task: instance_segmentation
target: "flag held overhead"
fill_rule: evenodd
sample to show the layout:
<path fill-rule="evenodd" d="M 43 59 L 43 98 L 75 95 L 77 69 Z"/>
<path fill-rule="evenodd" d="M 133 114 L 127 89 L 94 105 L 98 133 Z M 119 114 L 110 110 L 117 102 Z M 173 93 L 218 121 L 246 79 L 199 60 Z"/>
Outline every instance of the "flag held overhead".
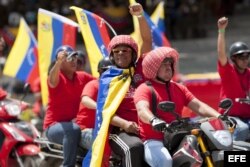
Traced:
<path fill-rule="evenodd" d="M 92 75 L 97 77 L 99 75 L 96 69 L 97 69 L 98 62 L 104 57 L 109 55 L 108 54 L 107 47 L 110 40 L 109 32 L 107 28 L 107 26 L 109 27 L 114 34 L 115 36 L 115 32 L 112 28 L 104 19 L 93 13 L 83 9 L 73 6 L 71 7 L 75 12 L 81 31 L 83 37 L 89 60 L 92 73 Z"/>

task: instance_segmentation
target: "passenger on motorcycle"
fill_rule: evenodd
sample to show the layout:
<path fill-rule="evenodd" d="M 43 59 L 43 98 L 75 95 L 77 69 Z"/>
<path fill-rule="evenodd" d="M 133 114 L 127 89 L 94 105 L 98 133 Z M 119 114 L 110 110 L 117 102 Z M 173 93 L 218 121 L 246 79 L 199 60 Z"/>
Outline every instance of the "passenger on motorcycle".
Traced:
<path fill-rule="evenodd" d="M 172 159 L 170 154 L 168 150 L 164 147 L 163 142 L 164 135 L 162 131 L 166 128 L 166 124 L 171 122 L 176 119 L 171 113 L 167 113 L 155 108 L 155 114 L 153 109 L 159 102 L 166 101 L 171 101 L 175 103 L 176 107 L 175 111 L 181 115 L 181 112 L 184 106 L 188 107 L 197 114 L 201 116 L 218 117 L 220 114 L 216 111 L 204 103 L 199 100 L 183 85 L 178 83 L 171 80 L 173 76 L 176 69 L 176 65 L 178 61 L 179 53 L 175 49 L 168 47 L 160 47 L 149 52 L 145 57 L 142 63 L 143 73 L 148 80 L 140 85 L 135 92 L 134 99 L 139 118 L 139 122 L 140 136 L 144 143 L 144 156 L 146 161 L 150 166 L 155 167 L 172 166 Z M 155 100 L 155 105 L 153 102 L 153 92 L 154 90 Z"/>
<path fill-rule="evenodd" d="M 77 64 L 76 63 L 77 60 L 76 55 L 77 53 L 69 46 L 64 45 L 58 48 L 56 52 L 56 60 L 54 64 L 49 72 L 48 79 L 48 89 L 49 93 L 48 104 L 46 114 L 44 120 L 44 127 L 45 133 L 49 141 L 64 145 L 63 146 L 64 155 L 63 164 L 64 167 L 74 167 L 75 165 L 78 144 L 80 141 L 81 131 L 79 126 L 75 123 L 73 121 L 76 117 L 81 99 L 81 93 L 86 83 L 94 79 L 94 77 L 87 73 L 82 71 L 76 71 Z"/>
<path fill-rule="evenodd" d="M 119 68 L 126 69 L 130 69 L 130 76 L 132 80 L 131 84 L 128 91 L 125 96 L 112 119 L 111 120 L 111 131 L 109 136 L 109 140 L 110 146 L 114 153 L 122 157 L 122 167 L 139 167 L 143 166 L 143 157 L 144 151 L 143 144 L 139 137 L 138 120 L 136 109 L 133 100 L 134 91 L 140 83 L 144 81 L 144 77 L 142 73 L 141 62 L 142 62 L 143 54 L 138 60 L 138 45 L 131 36 L 127 35 L 119 35 L 114 37 L 113 37 L 108 46 L 109 55 L 110 59 L 115 66 Z M 141 54 L 148 52 L 152 49 L 152 40 L 150 28 L 147 23 L 145 18 L 143 15 L 143 7 L 137 3 L 130 6 L 130 13 L 138 18 L 140 31 L 143 43 L 141 49 Z M 135 72 L 133 73 L 133 69 Z"/>
<path fill-rule="evenodd" d="M 81 130 L 81 137 L 80 146 L 86 149 L 90 149 L 92 145 L 93 141 L 93 137 L 92 135 L 93 129 L 95 125 L 96 109 L 96 102 L 98 93 L 99 85 L 99 81 L 100 80 L 96 79 L 87 83 L 82 91 L 81 100 L 79 111 L 76 118 L 76 123 L 80 126 Z M 98 64 L 98 72 L 101 77 L 102 73 L 106 71 L 112 64 L 108 57 L 101 59 Z M 103 160 L 102 162 L 103 166 L 109 166 L 109 157 L 110 153 L 109 146 L 106 146 L 105 148 Z"/>
<path fill-rule="evenodd" d="M 87 55 L 82 51 L 81 50 L 77 50 L 77 71 L 85 71 L 86 63 L 86 59 Z"/>
<path fill-rule="evenodd" d="M 221 86 L 220 99 L 229 98 L 233 100 L 233 106 L 229 113 L 229 115 L 233 117 L 237 121 L 237 125 L 233 136 L 234 140 L 239 140 L 243 141 L 246 140 L 249 133 L 250 123 L 250 105 L 243 103 L 234 102 L 236 98 L 250 98 L 250 68 L 248 67 L 249 63 L 250 51 L 249 47 L 243 42 L 236 42 L 231 45 L 229 50 L 230 60 L 227 58 L 226 49 L 225 34 L 225 30 L 228 24 L 228 20 L 226 17 L 222 17 L 217 21 L 218 27 L 218 41 L 217 45 L 218 59 L 218 72 L 220 76 L 221 80 Z"/>

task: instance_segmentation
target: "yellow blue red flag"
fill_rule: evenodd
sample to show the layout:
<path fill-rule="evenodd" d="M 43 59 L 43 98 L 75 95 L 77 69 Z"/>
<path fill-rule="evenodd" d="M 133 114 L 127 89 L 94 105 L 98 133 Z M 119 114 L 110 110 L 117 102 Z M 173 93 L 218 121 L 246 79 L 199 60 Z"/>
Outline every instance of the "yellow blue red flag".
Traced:
<path fill-rule="evenodd" d="M 156 48 L 154 47 L 166 46 L 170 46 L 170 44 L 166 36 L 165 37 L 165 33 L 160 30 L 153 22 L 149 16 L 145 11 L 144 14 L 144 15 L 148 23 L 151 28 L 153 40 L 153 47 Z"/>
<path fill-rule="evenodd" d="M 166 28 L 165 29 L 164 17 L 165 19 L 164 12 L 164 1 L 161 1 L 157 6 L 153 13 L 152 13 L 150 17 L 153 23 L 158 27 L 161 32 L 165 32 Z"/>
<path fill-rule="evenodd" d="M 65 17 L 49 11 L 43 9 L 39 9 L 38 12 L 38 40 L 39 62 L 39 66 L 41 85 L 42 96 L 43 104 L 46 105 L 48 101 L 47 77 L 48 73 L 48 69 L 51 62 L 55 60 L 55 56 L 56 49 L 62 45 L 68 45 L 75 49 L 76 45 L 76 37 L 78 28 L 78 24 L 71 20 Z"/>
<path fill-rule="evenodd" d="M 13 46 L 8 56 L 3 72 L 6 75 L 16 78 L 20 80 L 28 83 L 31 84 L 39 77 L 38 60 L 37 47 L 37 41 L 27 24 L 23 18 L 21 18 L 18 33 Z"/>
<path fill-rule="evenodd" d="M 106 25 L 108 25 L 112 30 L 114 34 L 116 34 L 115 33 L 110 25 L 102 18 L 95 14 L 83 9 L 73 6 L 71 7 L 75 12 L 81 31 L 84 40 L 85 46 L 87 51 L 91 69 L 92 75 L 98 77 L 99 74 L 96 69 L 97 69 L 98 62 L 104 57 L 109 55 L 108 54 L 107 47 L 110 40 L 109 32 Z"/>
<path fill-rule="evenodd" d="M 109 127 L 110 121 L 124 97 L 129 88 L 131 81 L 128 69 L 118 69 L 112 66 L 109 70 L 103 73 L 100 79 L 100 82 L 98 94 L 97 101 L 96 120 L 93 135 L 95 139 L 91 149 L 90 149 L 88 153 L 84 159 L 82 166 L 85 167 L 99 167 L 101 166 L 103 154 Z"/>
<path fill-rule="evenodd" d="M 144 16 L 146 19 L 151 29 L 153 39 L 152 42 L 153 42 L 152 44 L 153 48 L 163 46 L 171 46 L 169 41 L 166 36 L 164 31 L 163 30 L 165 29 L 164 22 L 164 2 L 160 2 L 153 13 L 151 17 L 144 11 Z M 141 43 L 138 33 L 139 35 L 139 28 L 138 21 L 134 16 L 133 18 L 134 28 L 134 32 L 131 34 L 138 43 L 141 44 L 142 42 Z M 129 0 L 130 4 L 136 3 L 136 1 L 134 0 Z"/>

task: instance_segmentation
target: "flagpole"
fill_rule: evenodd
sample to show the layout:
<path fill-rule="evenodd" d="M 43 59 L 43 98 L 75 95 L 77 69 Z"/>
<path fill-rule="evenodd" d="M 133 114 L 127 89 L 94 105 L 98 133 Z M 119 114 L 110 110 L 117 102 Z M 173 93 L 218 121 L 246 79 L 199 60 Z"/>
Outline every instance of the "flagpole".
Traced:
<path fill-rule="evenodd" d="M 105 19 L 101 18 L 104 22 L 110 29 L 114 35 L 115 36 L 117 36 L 117 34 L 113 28 Z"/>

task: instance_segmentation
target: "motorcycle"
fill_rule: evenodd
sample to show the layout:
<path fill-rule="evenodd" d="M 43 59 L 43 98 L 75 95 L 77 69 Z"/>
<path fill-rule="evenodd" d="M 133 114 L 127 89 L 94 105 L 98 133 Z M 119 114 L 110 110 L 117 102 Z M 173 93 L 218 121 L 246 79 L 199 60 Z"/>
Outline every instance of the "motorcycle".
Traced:
<path fill-rule="evenodd" d="M 33 141 L 39 134 L 36 128 L 31 124 L 27 122 L 21 121 L 18 117 L 21 113 L 23 111 L 30 106 L 26 103 L 21 100 L 17 100 L 8 98 L 5 98 L 0 101 L 0 166 L 3 167 L 38 167 L 41 159 L 39 155 L 40 149 L 38 144 Z M 23 96 L 22 100 L 25 97 Z"/>
<path fill-rule="evenodd" d="M 45 137 L 40 137 L 34 140 L 34 141 L 40 145 L 41 153 L 43 156 L 44 157 L 41 162 L 39 167 L 47 167 L 49 166 L 58 167 L 62 164 L 63 156 L 63 146 L 60 144 L 55 143 L 50 141 Z M 85 149 L 81 147 L 78 147 L 78 151 L 76 161 L 76 165 L 77 167 L 81 167 L 82 165 L 82 161 L 88 150 Z"/>
<path fill-rule="evenodd" d="M 206 118 L 198 120 L 192 120 L 189 118 L 181 118 L 175 111 L 175 104 L 172 102 L 162 102 L 158 104 L 158 108 L 163 111 L 172 113 L 176 118 L 176 120 L 170 123 L 166 128 L 164 132 L 164 145 L 170 152 L 172 156 L 173 162 L 173 166 L 177 167 L 180 166 L 194 166 L 198 167 L 204 165 L 209 167 L 218 166 L 223 166 L 224 162 L 224 151 L 233 150 L 233 144 L 232 133 L 236 123 L 226 116 L 232 106 L 232 100 L 228 99 L 224 99 L 218 106 L 226 110 L 223 115 L 218 118 Z"/>
<path fill-rule="evenodd" d="M 235 98 L 235 102 L 242 104 L 245 104 L 250 105 L 250 97 L 248 96 L 245 98 Z M 238 141 L 237 142 L 235 141 L 236 144 L 240 146 L 241 150 L 246 150 L 244 141 L 243 143 Z M 250 146 L 250 133 L 249 133 L 247 138 L 246 141 L 247 142 L 248 142 Z M 249 150 L 248 147 L 247 146 L 247 151 L 248 149 L 249 151 L 250 149 Z"/>
<path fill-rule="evenodd" d="M 41 162 L 39 167 L 47 167 L 49 166 L 58 167 L 62 164 L 63 156 L 63 146 L 60 144 L 55 143 L 50 141 L 45 137 L 40 137 L 35 140 L 35 142 L 39 144 L 41 149 L 41 153 L 43 156 L 44 157 L 42 161 Z M 88 150 L 79 146 L 78 149 L 76 161 L 76 167 L 80 167 L 82 166 L 82 162 L 88 151 Z M 109 166 L 112 167 L 120 167 L 122 162 L 120 161 L 122 161 L 120 156 L 115 154 L 112 151 L 112 155 L 110 157 L 109 162 Z"/>

